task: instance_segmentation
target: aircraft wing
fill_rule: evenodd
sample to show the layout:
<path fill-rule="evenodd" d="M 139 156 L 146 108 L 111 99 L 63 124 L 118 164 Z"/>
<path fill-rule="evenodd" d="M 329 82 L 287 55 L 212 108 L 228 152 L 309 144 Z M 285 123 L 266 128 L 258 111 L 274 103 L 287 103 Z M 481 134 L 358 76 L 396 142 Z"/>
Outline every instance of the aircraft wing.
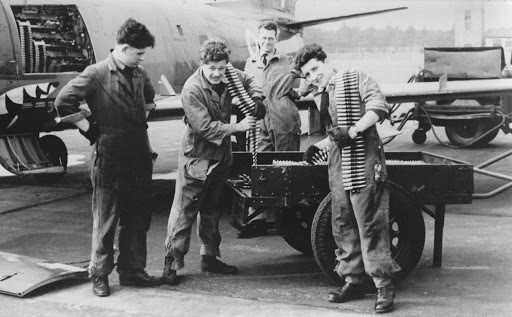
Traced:
<path fill-rule="evenodd" d="M 486 79 L 484 80 L 448 81 L 441 84 L 438 82 L 419 82 L 399 84 L 381 84 L 380 88 L 385 95 L 388 102 L 393 103 L 410 102 L 427 101 L 449 99 L 470 99 L 476 97 L 507 95 L 512 94 L 512 79 Z"/>
<path fill-rule="evenodd" d="M 386 98 L 389 103 L 416 102 L 449 99 L 469 99 L 479 97 L 506 95 L 512 95 L 512 79 L 483 79 L 485 80 L 448 81 L 441 84 L 438 82 L 422 82 L 391 84 L 381 84 L 380 87 Z M 181 119 L 184 113 L 180 98 L 180 94 L 173 96 L 158 96 L 155 98 L 156 108 L 149 117 L 149 121 L 159 121 L 173 119 Z M 300 110 L 305 110 L 314 105 L 313 98 L 309 95 L 297 102 L 297 105 Z"/>
<path fill-rule="evenodd" d="M 396 8 L 387 9 L 381 10 L 371 11 L 359 13 L 345 15 L 328 17 L 297 21 L 293 21 L 285 24 L 286 26 L 292 29 L 297 29 L 305 27 L 313 26 L 322 24 L 328 22 L 333 22 L 366 16 L 367 16 L 385 13 L 407 9 L 407 7 L 398 7 Z"/>
<path fill-rule="evenodd" d="M 155 97 L 155 101 L 156 107 L 150 114 L 147 121 L 179 120 L 183 117 L 184 113 L 180 97 L 181 94 L 177 94 L 173 96 L 163 96 L 159 95 Z"/>

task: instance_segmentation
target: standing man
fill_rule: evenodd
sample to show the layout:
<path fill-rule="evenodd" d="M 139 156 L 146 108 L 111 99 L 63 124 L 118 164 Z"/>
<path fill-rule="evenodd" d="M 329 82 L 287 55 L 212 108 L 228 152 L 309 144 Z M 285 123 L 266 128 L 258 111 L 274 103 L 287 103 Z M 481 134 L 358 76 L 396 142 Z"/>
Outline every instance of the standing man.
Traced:
<path fill-rule="evenodd" d="M 197 218 L 198 235 L 201 243 L 201 271 L 206 272 L 228 274 L 235 274 L 239 271 L 235 266 L 227 265 L 216 258 L 220 256 L 219 246 L 221 241 L 219 230 L 219 222 L 221 215 L 222 190 L 232 162 L 231 136 L 236 132 L 244 132 L 255 126 L 255 117 L 249 116 L 238 123 L 230 123 L 232 100 L 232 96 L 227 92 L 226 66 L 229 61 L 230 51 L 222 39 L 207 39 L 202 45 L 200 51 L 200 67 L 186 82 L 183 88 L 181 98 L 185 114 L 184 120 L 186 127 L 182 140 L 178 163 L 178 173 L 174 198 L 169 218 L 167 235 L 165 243 L 166 251 L 163 273 L 163 282 L 170 285 L 178 283 L 177 270 L 184 268 L 184 257 L 189 249 L 192 225 Z M 247 92 L 253 99 L 262 98 L 261 89 L 255 84 L 255 79 L 237 70 L 240 81 Z"/>
<path fill-rule="evenodd" d="M 261 122 L 261 139 L 258 148 L 259 151 L 298 151 L 300 147 L 300 143 L 301 123 L 299 113 L 294 101 L 300 97 L 293 88 L 294 81 L 298 76 L 297 72 L 293 69 L 294 61 L 293 57 L 279 54 L 275 47 L 278 36 L 278 26 L 276 22 L 269 20 L 263 20 L 258 27 L 258 52 L 254 55 L 247 59 L 244 71 L 249 74 L 255 76 L 257 82 L 262 88 L 266 98 L 264 102 L 267 107 L 267 114 Z"/>
<path fill-rule="evenodd" d="M 247 59 L 245 66 L 245 72 L 254 76 L 261 87 L 266 98 L 264 102 L 267 108 L 266 116 L 260 122 L 261 131 L 258 151 L 299 151 L 300 145 L 301 122 L 299 112 L 294 101 L 300 98 L 299 94 L 292 88 L 298 73 L 294 68 L 294 57 L 280 54 L 275 48 L 278 37 L 278 26 L 276 22 L 271 20 L 264 20 L 259 23 L 257 37 L 258 51 L 252 56 Z M 252 237 L 266 234 L 268 212 L 264 211 L 253 219 L 241 233 L 239 237 Z"/>
<path fill-rule="evenodd" d="M 329 293 L 329 301 L 340 303 L 364 297 L 363 276 L 365 272 L 372 277 L 378 291 L 375 307 L 377 314 L 392 311 L 395 293 L 391 277 L 401 268 L 391 259 L 388 218 L 389 210 L 389 190 L 386 183 L 387 176 L 383 146 L 374 124 L 389 114 L 389 108 L 385 98 L 375 80 L 362 72 L 355 70 L 338 71 L 325 63 L 326 55 L 321 46 L 317 44 L 308 44 L 297 52 L 295 66 L 315 89 L 315 95 L 322 94 L 322 102 L 327 102 L 331 120 L 327 129 L 329 138 L 312 146 L 306 151 L 305 159 L 310 162 L 312 155 L 326 144 L 329 148 L 329 160 L 328 165 L 329 181 L 332 197 L 332 223 L 333 235 L 338 248 L 336 252 L 337 265 L 335 270 L 346 282 L 342 289 Z M 355 122 L 350 126 L 346 126 L 347 122 Z"/>
<path fill-rule="evenodd" d="M 91 124 L 85 118 L 74 123 L 94 147 L 91 165 L 91 179 L 93 187 L 92 202 L 93 223 L 91 259 L 89 267 L 89 275 L 92 280 L 94 294 L 101 297 L 110 295 L 108 276 L 114 268 L 114 254 L 113 245 L 116 226 L 119 220 L 119 256 L 117 260 L 117 268 L 121 285 L 138 286 L 152 286 L 160 284 L 161 279 L 147 275 L 146 270 L 146 236 L 151 220 L 151 212 L 148 205 L 150 197 L 152 170 L 152 158 L 147 135 L 146 113 L 154 107 L 153 101 L 155 92 L 145 71 L 139 66 L 148 47 L 153 47 L 155 42 L 154 37 L 144 25 L 130 18 L 120 28 L 117 34 L 115 47 L 110 55 L 104 60 L 88 67 L 77 77 L 69 82 L 58 94 L 55 104 L 61 117 L 67 116 L 80 111 L 79 102 L 85 99 L 90 109 L 95 122 Z"/>

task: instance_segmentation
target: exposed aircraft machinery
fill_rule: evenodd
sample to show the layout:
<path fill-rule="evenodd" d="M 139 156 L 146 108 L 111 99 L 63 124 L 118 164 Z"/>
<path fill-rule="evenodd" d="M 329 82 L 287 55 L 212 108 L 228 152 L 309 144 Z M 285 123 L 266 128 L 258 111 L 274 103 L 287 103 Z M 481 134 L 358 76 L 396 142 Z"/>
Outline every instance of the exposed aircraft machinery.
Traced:
<path fill-rule="evenodd" d="M 240 101 L 238 105 L 239 108 L 245 116 L 249 116 L 253 114 L 255 107 L 255 103 L 245 90 L 237 74 L 235 69 L 231 63 L 228 63 L 225 75 L 228 81 L 228 91 L 233 97 L 237 97 Z M 260 134 L 260 126 L 256 123 L 256 127 L 249 130 L 249 148 L 252 154 L 253 160 L 253 165 L 257 164 L 257 147 L 259 142 Z"/>
<path fill-rule="evenodd" d="M 84 23 L 75 6 L 43 6 L 12 6 L 13 13 L 17 23 L 21 42 L 21 51 L 24 73 L 53 73 L 74 71 L 79 72 L 83 71 L 85 67 L 94 62 L 93 48 Z"/>
<path fill-rule="evenodd" d="M 51 121 L 54 110 L 53 99 L 48 96 L 56 89 L 57 83 L 44 83 L 16 88 L 0 96 L 0 131 L 4 134 L 11 134 L 22 131 L 31 132 L 46 131 L 45 126 L 45 122 Z M 41 118 L 47 118 L 42 124 Z"/>

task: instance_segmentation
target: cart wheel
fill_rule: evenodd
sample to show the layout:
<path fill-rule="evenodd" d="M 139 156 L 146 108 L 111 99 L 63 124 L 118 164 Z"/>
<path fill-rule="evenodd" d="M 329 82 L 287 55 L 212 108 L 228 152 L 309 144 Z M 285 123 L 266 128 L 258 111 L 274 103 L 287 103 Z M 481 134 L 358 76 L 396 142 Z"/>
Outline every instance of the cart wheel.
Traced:
<path fill-rule="evenodd" d="M 388 182 L 391 194 L 390 196 L 389 229 L 392 257 L 402 269 L 395 277 L 397 279 L 403 279 L 413 270 L 419 261 L 424 248 L 425 236 L 425 227 L 423 218 L 419 209 L 415 204 L 413 199 L 405 190 L 392 182 Z M 332 197 L 330 192 L 324 199 L 318 208 L 315 214 L 312 225 L 311 240 L 314 256 L 317 263 L 323 273 L 336 283 L 342 284 L 344 282 L 334 270 L 336 264 L 335 259 L 335 250 L 337 247 L 332 236 L 331 217 L 331 201 Z"/>
<path fill-rule="evenodd" d="M 313 253 L 310 236 L 311 236 L 311 226 L 314 214 L 314 210 L 303 208 L 298 208 L 294 214 L 293 210 L 287 210 L 284 214 L 283 225 L 281 228 L 282 232 L 282 236 L 289 245 L 301 253 L 308 255 L 312 255 Z"/>
<path fill-rule="evenodd" d="M 470 144 L 479 138 L 485 133 L 497 125 L 497 123 L 492 120 L 486 119 L 481 120 L 463 120 L 457 121 L 449 125 L 445 126 L 445 131 L 448 138 L 451 143 L 458 146 L 464 146 Z M 496 129 L 486 136 L 477 142 L 471 145 L 472 146 L 476 147 L 485 145 L 492 141 L 497 135 L 500 129 Z"/>
<path fill-rule="evenodd" d="M 412 139 L 414 143 L 418 144 L 422 144 L 426 141 L 427 135 L 426 137 L 426 132 L 422 130 L 417 129 L 413 132 L 412 137 Z"/>
<path fill-rule="evenodd" d="M 42 151 L 51 163 L 56 166 L 60 166 L 60 165 L 64 167 L 64 172 L 59 174 L 44 174 L 38 175 L 38 179 L 45 181 L 54 181 L 62 177 L 67 169 L 68 159 L 68 154 L 67 149 L 63 141 L 59 137 L 52 135 L 45 135 L 39 139 L 39 145 Z"/>

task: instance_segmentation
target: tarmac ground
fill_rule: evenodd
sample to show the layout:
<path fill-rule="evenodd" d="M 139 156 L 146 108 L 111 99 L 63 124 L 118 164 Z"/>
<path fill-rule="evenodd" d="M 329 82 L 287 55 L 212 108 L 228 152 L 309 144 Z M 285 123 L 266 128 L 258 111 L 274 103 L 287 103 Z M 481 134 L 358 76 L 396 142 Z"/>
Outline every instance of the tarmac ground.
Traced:
<path fill-rule="evenodd" d="M 220 223 L 222 239 L 221 248 L 223 261 L 238 266 L 240 274 L 232 276 L 208 275 L 200 272 L 199 244 L 194 234 L 184 270 L 178 271 L 184 280 L 177 286 L 162 286 L 151 288 L 120 287 L 117 274 L 109 276 L 113 294 L 106 299 L 92 295 L 90 282 L 82 280 L 67 280 L 48 285 L 22 298 L 0 295 L 0 315 L 7 316 L 293 316 L 354 316 L 373 315 L 374 294 L 369 294 L 363 299 L 341 304 L 327 302 L 327 294 L 337 287 L 323 275 L 312 257 L 303 255 L 289 246 L 275 233 L 249 239 L 238 239 L 236 229 L 229 225 L 230 216 L 227 210 Z M 507 316 L 512 309 L 512 247 L 512 197 L 510 189 L 491 198 L 473 200 L 472 204 L 446 205 L 442 267 L 432 267 L 434 221 L 425 213 L 426 241 L 422 257 L 415 270 L 397 285 L 396 308 L 389 316 Z M 77 131 L 64 131 L 57 134 L 67 144 L 70 157 L 68 172 L 61 180 L 50 183 L 31 177 L 15 177 L 4 173 L 0 178 L 0 251 L 19 254 L 79 266 L 87 266 L 90 250 L 91 228 L 90 196 L 91 188 L 88 173 L 90 147 Z M 167 220 L 173 192 L 179 139 L 183 127 L 181 121 L 150 122 L 150 135 L 154 149 L 159 153 L 153 176 L 154 199 L 152 224 L 148 236 L 147 271 L 152 274 L 161 274 Z M 475 165 L 512 149 L 512 136 L 501 133 L 486 148 L 456 149 L 440 145 L 429 131 L 425 145 L 415 145 L 410 137 L 415 127 L 412 123 L 405 126 L 404 133 L 384 147 L 388 151 L 425 151 L 469 162 Z M 505 184 L 501 180 L 475 175 L 475 192 L 483 193 Z M 488 169 L 511 176 L 512 158 L 505 158 Z M 314 142 L 316 138 L 306 138 L 302 149 Z M 442 128 L 435 128 L 446 142 Z"/>

